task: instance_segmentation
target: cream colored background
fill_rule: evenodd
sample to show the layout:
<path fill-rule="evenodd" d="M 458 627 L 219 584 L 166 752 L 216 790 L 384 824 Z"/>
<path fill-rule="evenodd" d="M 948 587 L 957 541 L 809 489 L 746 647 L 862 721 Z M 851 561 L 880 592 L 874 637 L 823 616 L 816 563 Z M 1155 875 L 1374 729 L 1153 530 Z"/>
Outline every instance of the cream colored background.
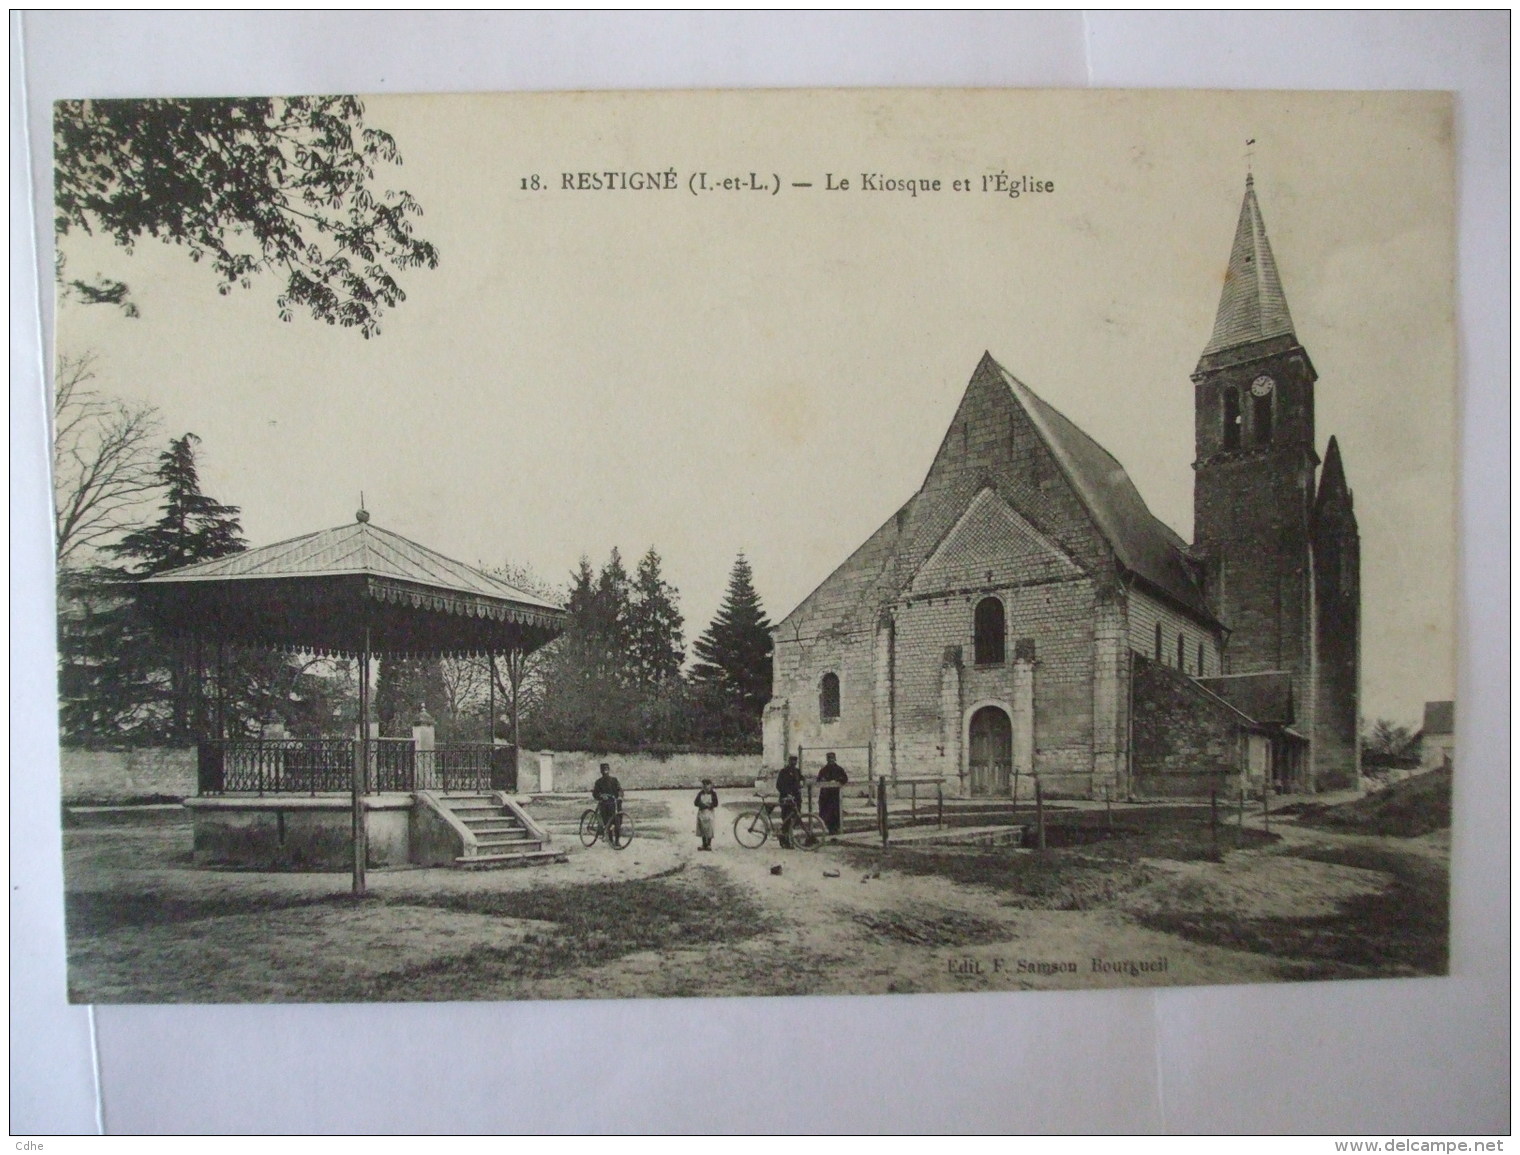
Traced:
<path fill-rule="evenodd" d="M 400 275 L 409 300 L 385 317 L 379 338 L 275 314 L 276 283 L 220 298 L 211 272 L 166 245 L 140 244 L 133 256 L 91 238 L 65 238 L 70 275 L 98 272 L 129 282 L 143 316 L 67 302 L 59 308 L 59 349 L 98 352 L 101 387 L 158 403 L 171 430 L 198 432 L 207 491 L 242 507 L 249 541 L 259 545 L 347 521 L 363 489 L 376 522 L 465 560 L 526 561 L 556 580 L 617 544 L 631 561 L 653 542 L 682 594 L 691 638 L 712 618 L 735 552 L 746 549 L 767 607 L 778 621 L 916 489 L 984 348 L 1121 459 L 1159 517 L 1192 536 L 1193 367 L 1208 337 L 1243 189 L 1246 138 L 1253 136 L 1258 192 L 1300 338 L 1318 367 L 1317 444 L 1339 435 L 1363 533 L 1365 713 L 1418 725 L 1423 701 L 1453 696 L 1454 392 L 1451 104 L 1441 93 L 815 92 L 382 97 L 367 101 L 369 120 L 395 135 L 406 164 L 383 179 L 414 194 L 426 210 L 417 230 L 440 248 L 441 266 Z M 681 191 L 562 191 L 561 171 L 677 169 Z M 686 192 L 695 171 L 782 180 L 781 194 Z M 1011 197 L 980 192 L 981 176 L 997 171 L 1055 181 L 1055 192 Z M 862 172 L 942 180 L 943 191 L 918 195 L 860 191 Z M 537 173 L 549 188 L 521 192 L 522 178 Z M 824 191 L 828 172 L 851 190 Z"/>

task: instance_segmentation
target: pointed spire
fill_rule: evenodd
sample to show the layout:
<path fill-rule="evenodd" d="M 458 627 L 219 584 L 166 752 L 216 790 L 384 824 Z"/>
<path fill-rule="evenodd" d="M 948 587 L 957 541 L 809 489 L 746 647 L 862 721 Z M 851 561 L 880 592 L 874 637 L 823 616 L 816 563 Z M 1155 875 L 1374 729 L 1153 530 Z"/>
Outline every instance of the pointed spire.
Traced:
<path fill-rule="evenodd" d="M 1348 509 L 1352 506 L 1352 495 L 1347 485 L 1341 453 L 1336 436 L 1332 435 L 1329 440 L 1324 458 L 1316 500 L 1316 509 L 1323 508 L 1328 502 L 1343 498 Z"/>
<path fill-rule="evenodd" d="M 1204 356 L 1269 338 L 1293 335 L 1293 325 L 1254 189 L 1254 178 L 1248 173 L 1245 192 L 1212 335 L 1204 350 Z"/>

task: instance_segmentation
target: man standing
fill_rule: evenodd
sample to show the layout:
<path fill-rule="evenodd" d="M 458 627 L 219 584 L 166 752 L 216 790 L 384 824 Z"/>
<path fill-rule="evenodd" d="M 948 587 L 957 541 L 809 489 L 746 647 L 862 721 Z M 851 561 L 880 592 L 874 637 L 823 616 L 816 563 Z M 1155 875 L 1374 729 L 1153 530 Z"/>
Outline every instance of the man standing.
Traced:
<path fill-rule="evenodd" d="M 819 786 L 818 813 L 830 834 L 838 834 L 841 826 L 841 787 L 849 782 L 845 769 L 837 763 L 835 752 L 829 752 L 826 756 L 826 762 L 817 775 Z"/>
<path fill-rule="evenodd" d="M 785 767 L 777 774 L 776 787 L 779 794 L 781 822 L 780 845 L 785 848 L 792 848 L 792 828 L 801 811 L 803 779 L 796 756 L 790 756 Z"/>
<path fill-rule="evenodd" d="M 623 790 L 618 779 L 612 775 L 609 763 L 602 763 L 599 768 L 600 775 L 593 785 L 592 794 L 601 818 L 606 837 L 609 845 L 614 845 L 615 824 L 618 819 L 619 802 L 623 796 Z"/>

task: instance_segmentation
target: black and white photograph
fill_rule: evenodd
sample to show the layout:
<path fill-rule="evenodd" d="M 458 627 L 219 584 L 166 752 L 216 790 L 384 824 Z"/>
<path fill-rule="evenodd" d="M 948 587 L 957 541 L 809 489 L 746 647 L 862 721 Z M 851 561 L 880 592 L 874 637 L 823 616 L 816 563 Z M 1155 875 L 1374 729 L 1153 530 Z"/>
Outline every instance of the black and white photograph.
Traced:
<path fill-rule="evenodd" d="M 69 99 L 52 106 L 56 335 L 50 368 L 67 996 L 76 1003 L 352 1003 L 907 994 L 1412 978 L 1448 973 L 1452 791 L 1464 765 L 1456 734 L 1456 402 L 1454 105 L 1445 92 L 857 91 Z"/>

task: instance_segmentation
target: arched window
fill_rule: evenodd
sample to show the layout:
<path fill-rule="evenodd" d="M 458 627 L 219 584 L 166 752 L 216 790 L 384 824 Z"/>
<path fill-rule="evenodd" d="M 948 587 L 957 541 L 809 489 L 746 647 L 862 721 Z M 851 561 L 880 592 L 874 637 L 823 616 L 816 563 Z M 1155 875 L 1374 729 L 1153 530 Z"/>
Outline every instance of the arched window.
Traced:
<path fill-rule="evenodd" d="M 974 657 L 976 665 L 1002 665 L 1005 660 L 1005 616 L 1002 602 L 997 597 L 988 597 L 981 600 L 976 606 L 974 622 Z"/>
<path fill-rule="evenodd" d="M 1241 415 L 1239 397 L 1235 389 L 1226 389 L 1223 394 L 1223 446 L 1225 450 L 1239 450 L 1241 442 Z"/>
<path fill-rule="evenodd" d="M 1255 440 L 1258 445 L 1270 445 L 1273 435 L 1273 392 L 1258 396 L 1253 396 L 1253 427 Z"/>
<path fill-rule="evenodd" d="M 1177 643 L 1177 667 L 1179 671 L 1185 672 L 1185 639 L 1183 634 L 1179 632 Z"/>
<path fill-rule="evenodd" d="M 840 682 L 837 674 L 830 672 L 824 674 L 821 680 L 819 698 L 820 716 L 823 721 L 837 720 L 840 715 Z"/>
<path fill-rule="evenodd" d="M 1154 647 L 1154 660 L 1159 663 L 1162 659 L 1162 650 L 1163 642 L 1161 625 L 1158 621 L 1155 626 Z"/>

